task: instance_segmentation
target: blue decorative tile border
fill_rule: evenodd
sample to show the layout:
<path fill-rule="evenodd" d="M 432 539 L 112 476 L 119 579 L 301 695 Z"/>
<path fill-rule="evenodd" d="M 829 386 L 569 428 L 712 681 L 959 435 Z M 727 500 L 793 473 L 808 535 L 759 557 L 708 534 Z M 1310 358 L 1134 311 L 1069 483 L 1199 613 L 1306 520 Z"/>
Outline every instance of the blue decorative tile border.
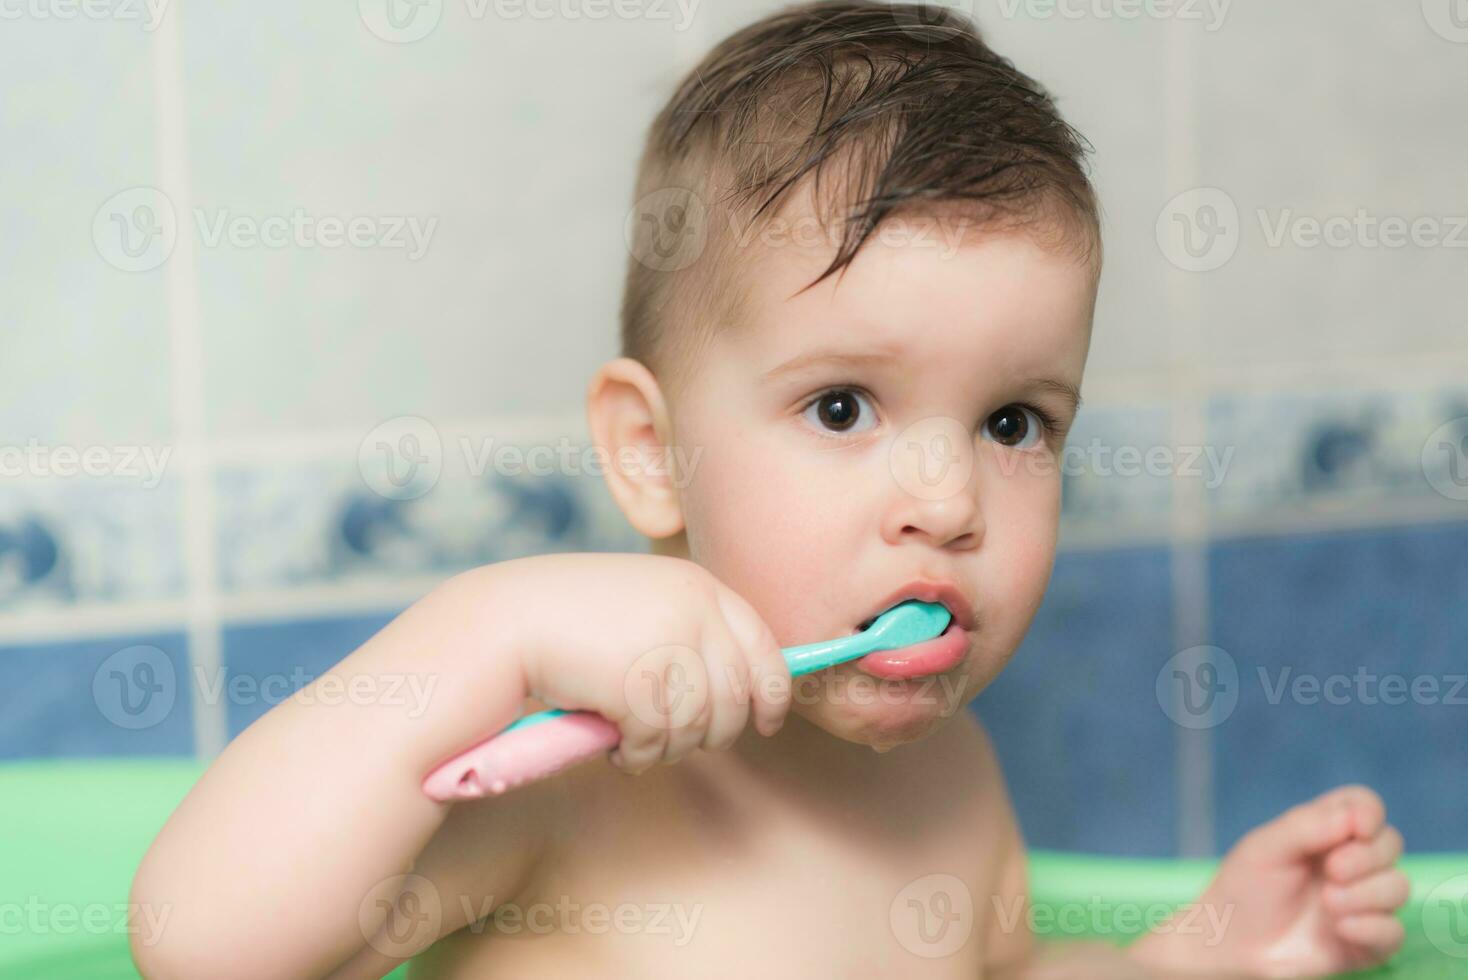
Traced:
<path fill-rule="evenodd" d="M 601 480 L 560 474 L 538 476 L 489 473 L 473 478 L 441 479 L 428 493 L 409 499 L 390 499 L 373 490 L 355 466 L 308 462 L 296 466 L 230 467 L 217 472 L 219 582 L 223 591 L 285 588 L 306 583 L 332 583 L 361 577 L 447 575 L 477 565 L 538 553 L 565 551 L 643 550 L 645 546 L 620 515 Z"/>
<path fill-rule="evenodd" d="M 171 474 L 154 486 L 123 478 L 76 477 L 0 481 L 0 611 L 62 607 L 80 604 L 157 600 L 179 597 L 183 591 L 179 488 Z"/>
<path fill-rule="evenodd" d="M 1212 399 L 1207 409 L 1210 441 L 1233 452 L 1227 479 L 1210 494 L 1209 511 L 1220 516 L 1236 516 L 1282 505 L 1305 506 L 1383 501 L 1468 502 L 1468 386 L 1431 390 L 1305 393 L 1281 392 L 1264 395 L 1234 395 Z"/>
<path fill-rule="evenodd" d="M 562 462 L 547 468 L 467 465 L 477 451 L 455 446 L 463 437 L 424 429 L 439 454 L 427 483 L 410 469 L 404 486 L 383 479 L 392 463 L 373 452 L 405 437 L 400 425 L 374 446 L 375 433 L 344 452 L 301 451 L 223 459 L 212 470 L 216 572 L 210 593 L 268 592 L 305 586 L 445 576 L 472 566 L 535 553 L 576 550 L 645 550 L 645 543 L 618 513 L 601 476 L 576 463 L 589 449 L 528 423 L 476 444 L 520 455 L 561 445 Z M 1145 528 L 1151 541 L 1164 534 L 1176 484 L 1183 479 L 1202 480 L 1208 516 L 1247 523 L 1251 516 L 1375 502 L 1387 508 L 1412 502 L 1468 512 L 1468 386 L 1437 390 L 1218 395 L 1206 404 L 1204 446 L 1175 446 L 1166 403 L 1087 405 L 1068 438 L 1062 465 L 1065 527 L 1101 529 L 1121 546 Z M 0 481 L 0 614 L 184 599 L 188 593 L 183 564 L 180 480 L 170 471 L 153 487 L 122 478 Z"/>

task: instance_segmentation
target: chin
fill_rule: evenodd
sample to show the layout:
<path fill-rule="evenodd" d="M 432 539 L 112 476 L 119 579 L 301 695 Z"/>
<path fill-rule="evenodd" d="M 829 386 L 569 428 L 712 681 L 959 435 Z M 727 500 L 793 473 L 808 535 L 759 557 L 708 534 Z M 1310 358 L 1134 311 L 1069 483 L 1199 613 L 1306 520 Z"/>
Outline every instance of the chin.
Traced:
<path fill-rule="evenodd" d="M 938 728 L 968 701 L 962 694 L 965 678 L 960 672 L 900 681 L 880 680 L 853 670 L 847 683 L 836 691 L 823 693 L 821 701 L 791 706 L 809 722 L 836 737 L 880 751 L 923 739 Z"/>

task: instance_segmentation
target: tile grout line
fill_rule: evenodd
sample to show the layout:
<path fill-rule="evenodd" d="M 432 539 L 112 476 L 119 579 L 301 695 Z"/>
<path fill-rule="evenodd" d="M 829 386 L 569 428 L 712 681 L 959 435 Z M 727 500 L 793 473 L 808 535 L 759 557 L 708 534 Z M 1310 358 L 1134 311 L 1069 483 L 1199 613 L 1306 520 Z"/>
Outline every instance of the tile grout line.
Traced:
<path fill-rule="evenodd" d="M 1169 530 L 1174 654 L 1207 643 L 1208 596 L 1206 506 L 1198 480 L 1173 480 Z M 1170 428 L 1174 445 L 1204 445 L 1204 378 L 1196 368 L 1201 350 L 1201 286 L 1194 273 L 1172 268 L 1168 281 L 1168 306 L 1173 328 Z M 1193 69 L 1198 57 L 1196 31 L 1174 19 L 1167 28 L 1168 90 L 1166 108 L 1168 194 L 1195 186 L 1200 176 L 1197 82 Z M 1213 735 L 1209 728 L 1188 728 L 1174 723 L 1176 838 L 1179 857 L 1209 857 L 1214 848 Z M 1172 696 L 1180 699 L 1184 693 L 1181 685 L 1171 685 Z"/>
<path fill-rule="evenodd" d="M 154 94 L 161 189 L 175 208 L 179 228 L 174 249 L 163 268 L 170 346 L 171 409 L 175 440 L 182 456 L 181 517 L 184 549 L 187 675 L 179 685 L 187 692 L 195 670 L 215 675 L 222 665 L 222 629 L 219 615 L 213 528 L 214 514 L 209 453 L 205 429 L 204 370 L 194 242 L 188 207 L 192 201 L 183 91 L 180 11 L 165 17 L 153 39 Z M 195 756 L 206 761 L 219 753 L 227 740 L 227 720 L 223 703 L 190 698 Z"/>

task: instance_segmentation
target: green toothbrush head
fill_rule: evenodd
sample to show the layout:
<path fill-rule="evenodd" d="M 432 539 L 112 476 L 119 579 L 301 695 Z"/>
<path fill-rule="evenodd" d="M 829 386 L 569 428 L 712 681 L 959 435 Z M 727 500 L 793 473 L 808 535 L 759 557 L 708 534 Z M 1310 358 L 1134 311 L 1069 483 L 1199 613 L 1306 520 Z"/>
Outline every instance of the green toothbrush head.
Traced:
<path fill-rule="evenodd" d="M 794 677 L 862 657 L 870 653 L 901 648 L 935 638 L 943 632 L 951 620 L 950 612 L 943 605 L 915 600 L 906 600 L 881 613 L 868 628 L 857 633 L 832 640 L 784 649 L 783 653 Z"/>
<path fill-rule="evenodd" d="M 868 629 L 857 635 L 867 638 L 871 645 L 871 651 L 894 649 L 929 640 L 941 634 L 951 621 L 951 614 L 944 605 L 916 600 L 907 600 L 881 613 Z"/>

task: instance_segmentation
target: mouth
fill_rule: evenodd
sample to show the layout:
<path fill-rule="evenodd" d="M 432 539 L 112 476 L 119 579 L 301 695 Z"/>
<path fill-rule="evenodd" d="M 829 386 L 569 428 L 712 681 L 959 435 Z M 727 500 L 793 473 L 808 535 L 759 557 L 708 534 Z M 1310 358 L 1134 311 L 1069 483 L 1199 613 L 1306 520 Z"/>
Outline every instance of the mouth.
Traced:
<path fill-rule="evenodd" d="M 976 625 L 971 605 L 957 588 L 946 583 L 914 582 L 890 595 L 876 613 L 860 622 L 849 632 L 853 635 L 868 629 L 882 613 L 898 603 L 912 599 L 941 604 L 949 611 L 950 619 L 944 629 L 934 638 L 904 647 L 873 653 L 852 662 L 865 674 L 888 680 L 906 680 L 938 674 L 951 670 L 963 661 L 968 651 L 970 635 Z"/>
<path fill-rule="evenodd" d="M 864 632 L 884 613 L 901 602 L 913 600 L 939 604 L 947 609 L 951 617 L 949 625 L 944 632 L 956 627 L 965 631 L 974 631 L 976 624 L 971 604 L 957 587 L 947 583 L 928 581 L 917 581 L 900 588 L 881 602 L 870 616 L 848 629 L 848 635 Z"/>

